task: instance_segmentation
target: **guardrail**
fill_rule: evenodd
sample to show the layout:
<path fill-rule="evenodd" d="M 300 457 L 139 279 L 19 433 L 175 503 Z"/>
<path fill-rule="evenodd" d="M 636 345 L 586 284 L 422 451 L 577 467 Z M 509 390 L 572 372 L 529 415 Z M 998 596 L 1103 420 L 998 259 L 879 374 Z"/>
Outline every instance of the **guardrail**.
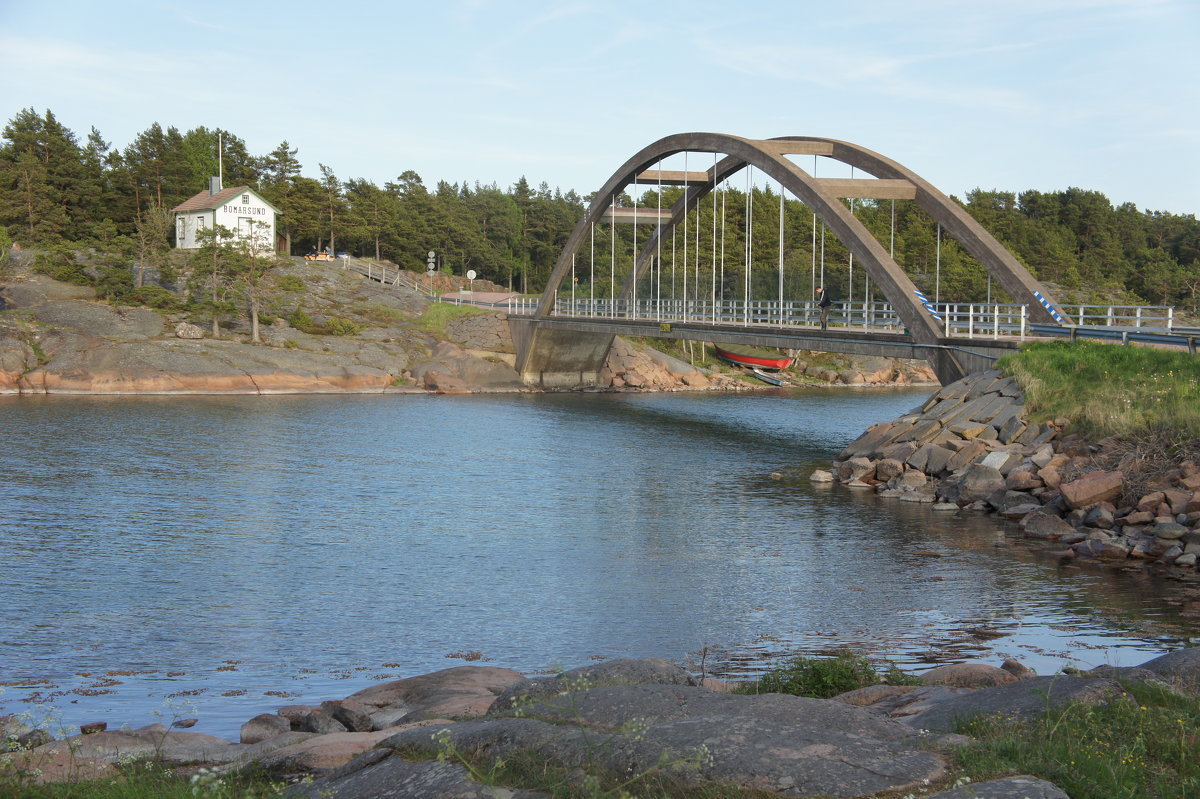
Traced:
<path fill-rule="evenodd" d="M 659 321 L 785 327 L 797 326 L 818 327 L 820 323 L 820 308 L 815 301 L 758 301 L 683 299 L 579 299 L 559 298 L 555 305 L 553 315 L 593 318 L 636 319 Z M 1028 326 L 1025 306 L 942 304 L 935 307 L 944 335 L 974 338 L 1008 336 L 1024 336 Z M 905 327 L 889 302 L 835 302 L 830 311 L 828 325 L 839 328 L 899 332 Z M 532 314 L 538 303 L 538 299 L 522 298 L 510 304 L 510 314 Z"/>
<path fill-rule="evenodd" d="M 1134 342 L 1179 347 L 1186 347 L 1191 355 L 1196 356 L 1200 339 L 1200 328 L 1153 329 L 1144 328 L 1086 326 L 1074 326 L 1066 328 L 1055 325 L 1034 324 L 1030 326 L 1030 331 L 1035 335 L 1053 337 L 1069 337 L 1072 341 L 1081 338 L 1114 341 L 1119 341 L 1123 344 Z"/>
<path fill-rule="evenodd" d="M 820 309 L 814 301 L 785 302 L 696 299 L 653 299 L 567 298 L 559 297 L 552 314 L 578 317 L 640 319 L 659 321 L 688 321 L 701 323 L 778 326 L 819 326 Z M 1031 329 L 1027 306 L 1011 304 L 940 303 L 931 306 L 944 336 L 973 338 L 1026 337 Z M 1166 306 L 1067 306 L 1063 309 L 1072 321 L 1083 319 L 1089 329 L 1126 329 L 1169 332 L 1174 320 L 1173 308 Z M 903 325 L 890 302 L 834 302 L 829 317 L 829 326 L 867 330 L 901 330 Z M 539 299 L 522 298 L 509 303 L 510 313 L 526 315 L 534 313 Z M 1100 326 L 1107 320 L 1118 324 Z"/>
<path fill-rule="evenodd" d="M 1061 314 L 1076 325 L 1064 326 L 1029 323 L 1027 306 L 1011 304 L 939 303 L 932 306 L 945 337 L 987 338 L 1014 337 L 1023 339 L 1028 335 L 1103 339 L 1186 347 L 1195 355 L 1200 334 L 1200 327 L 1174 326 L 1174 308 L 1169 306 L 1112 306 L 1078 305 L 1058 307 Z M 559 297 L 551 313 L 562 316 L 778 327 L 819 327 L 821 310 L 815 301 L 757 301 L 694 299 L 628 299 Z M 436 296 L 411 272 L 362 259 L 343 259 L 343 267 L 387 285 L 402 285 L 435 301 L 503 310 L 512 315 L 533 315 L 541 298 L 517 297 L 497 302 L 479 301 L 467 295 Z M 852 302 L 835 302 L 830 311 L 828 325 L 852 330 L 897 332 L 905 329 L 890 302 Z"/>

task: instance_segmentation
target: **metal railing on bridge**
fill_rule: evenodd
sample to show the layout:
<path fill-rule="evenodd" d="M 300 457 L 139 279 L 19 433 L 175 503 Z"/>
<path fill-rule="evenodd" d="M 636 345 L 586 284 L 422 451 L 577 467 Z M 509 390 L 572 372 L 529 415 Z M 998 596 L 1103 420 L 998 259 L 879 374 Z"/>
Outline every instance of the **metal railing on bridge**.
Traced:
<path fill-rule="evenodd" d="M 940 303 L 933 305 L 945 337 L 990 338 L 1058 335 L 1185 346 L 1195 353 L 1200 329 L 1174 326 L 1174 308 L 1169 306 L 1130 306 L 1070 305 L 1058 307 L 1061 314 L 1074 325 L 1066 327 L 1031 324 L 1025 305 L 977 303 Z M 556 301 L 552 315 L 581 318 L 624 319 L 769 327 L 819 327 L 820 310 L 815 301 L 753 301 L 697 299 L 625 299 L 560 297 Z M 401 285 L 440 302 L 493 308 L 514 315 L 533 315 L 541 298 L 516 297 L 497 302 L 479 301 L 467 293 L 436 297 L 415 273 L 363 259 L 345 259 L 342 266 L 386 285 Z M 833 304 L 828 321 L 830 327 L 868 332 L 902 332 L 905 328 L 889 302 L 844 301 Z"/>
<path fill-rule="evenodd" d="M 820 309 L 814 301 L 755 301 L 694 299 L 619 299 L 559 298 L 554 305 L 553 315 L 588 318 L 635 319 L 656 321 L 780 327 L 800 326 L 817 327 L 820 322 Z M 1030 331 L 1027 306 L 1011 304 L 940 303 L 934 306 L 944 335 L 974 338 L 1025 337 Z M 1173 319 L 1173 308 L 1164 306 L 1067 306 L 1061 309 L 1072 320 L 1082 325 L 1144 328 L 1169 332 Z M 889 302 L 843 301 L 832 305 L 828 322 L 831 327 L 862 331 L 899 332 L 905 328 Z M 539 301 L 535 298 L 517 298 L 509 302 L 510 314 L 532 315 Z"/>

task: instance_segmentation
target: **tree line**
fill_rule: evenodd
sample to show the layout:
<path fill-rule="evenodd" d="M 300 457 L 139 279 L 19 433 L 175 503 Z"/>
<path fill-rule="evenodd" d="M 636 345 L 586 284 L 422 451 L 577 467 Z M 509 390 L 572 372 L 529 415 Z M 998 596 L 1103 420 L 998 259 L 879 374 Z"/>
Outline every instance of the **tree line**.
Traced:
<path fill-rule="evenodd" d="M 482 277 L 523 292 L 541 291 L 565 242 L 591 198 L 541 184 L 535 189 L 523 178 L 510 187 L 440 181 L 430 189 L 416 172 L 405 170 L 381 186 L 365 178 L 341 178 L 330 165 L 318 164 L 318 178 L 304 176 L 298 150 L 284 140 L 272 152 L 256 156 L 234 132 L 200 127 L 185 132 L 153 123 L 124 148 L 113 147 L 94 126 L 82 141 L 50 112 L 31 109 L 21 109 L 5 126 L 0 141 L 0 238 L 35 247 L 68 244 L 121 255 L 135 266 L 166 251 L 173 231 L 169 209 L 204 189 L 218 170 L 218 140 L 226 186 L 250 185 L 282 212 L 277 224 L 289 254 L 327 247 L 423 270 L 428 251 L 437 253 L 439 267 L 460 274 L 472 268 Z M 1200 225 L 1194 215 L 1139 210 L 1130 202 L 1116 206 L 1100 192 L 1072 188 L 1058 192 L 974 190 L 958 201 L 1039 278 L 1079 301 L 1121 301 L 1179 305 L 1196 310 L 1200 302 Z M 673 262 L 664 255 L 651 290 L 648 280 L 638 291 L 662 291 L 663 277 L 674 274 L 671 291 L 682 297 L 684 260 L 688 261 L 688 295 L 709 297 L 716 279 L 720 296 L 740 299 L 749 284 L 753 298 L 772 298 L 782 274 L 787 299 L 801 298 L 822 280 L 841 298 L 864 298 L 871 287 L 844 247 L 797 200 L 784 201 L 781 260 L 779 196 L 767 185 L 746 191 L 728 187 L 703 200 L 689 219 L 689 237 L 676 232 Z M 979 265 L 912 202 L 856 201 L 851 208 L 922 289 L 943 299 L 962 301 L 1006 300 Z M 571 287 L 603 298 L 618 289 L 635 249 L 645 243 L 649 226 L 617 226 L 598 225 L 577 260 Z M 668 206 L 681 196 L 681 188 L 615 197 L 618 206 Z"/>

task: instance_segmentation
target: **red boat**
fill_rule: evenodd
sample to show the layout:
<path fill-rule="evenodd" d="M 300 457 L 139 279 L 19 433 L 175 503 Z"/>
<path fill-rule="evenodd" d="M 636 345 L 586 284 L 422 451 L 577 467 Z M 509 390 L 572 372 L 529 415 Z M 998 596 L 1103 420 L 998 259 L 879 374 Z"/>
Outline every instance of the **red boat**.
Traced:
<path fill-rule="evenodd" d="M 714 353 L 724 361 L 739 366 L 777 371 L 784 369 L 791 365 L 795 359 L 790 357 L 774 355 L 768 352 L 751 348 L 712 344 Z"/>

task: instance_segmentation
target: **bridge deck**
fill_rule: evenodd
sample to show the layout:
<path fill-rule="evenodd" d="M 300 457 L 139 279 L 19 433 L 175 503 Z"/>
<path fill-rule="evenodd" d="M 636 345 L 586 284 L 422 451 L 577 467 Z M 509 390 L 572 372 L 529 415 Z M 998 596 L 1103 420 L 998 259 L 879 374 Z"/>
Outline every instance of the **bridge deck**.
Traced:
<path fill-rule="evenodd" d="M 790 327 L 782 328 L 765 324 L 738 324 L 691 321 L 669 322 L 642 319 L 579 317 L 557 315 L 536 319 L 543 328 L 653 338 L 667 338 L 818 351 L 858 355 L 877 355 L 926 360 L 934 349 L 949 349 L 988 361 L 1018 349 L 1022 340 L 1013 336 L 986 340 L 951 337 L 941 339 L 937 345 L 916 344 L 910 335 L 882 330 L 860 330 L 833 328 L 823 331 L 818 328 Z"/>

